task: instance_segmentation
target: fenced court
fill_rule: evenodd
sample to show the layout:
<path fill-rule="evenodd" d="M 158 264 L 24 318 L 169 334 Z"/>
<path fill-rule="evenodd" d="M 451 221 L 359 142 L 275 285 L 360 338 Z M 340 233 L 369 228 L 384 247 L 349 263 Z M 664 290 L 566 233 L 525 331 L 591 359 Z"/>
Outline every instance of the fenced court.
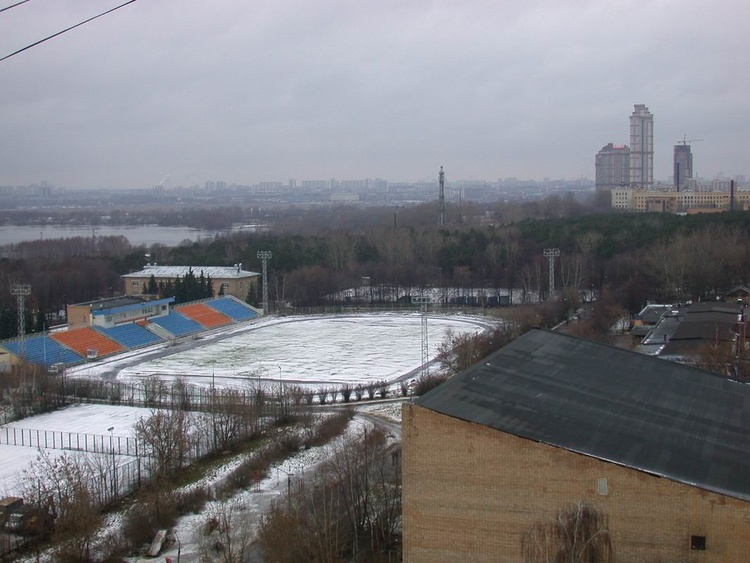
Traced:
<path fill-rule="evenodd" d="M 92 453 L 134 456 L 138 455 L 137 441 L 131 437 L 90 434 L 86 433 L 45 430 L 4 426 L 0 428 L 0 445 L 23 446 L 44 449 L 72 450 Z"/>

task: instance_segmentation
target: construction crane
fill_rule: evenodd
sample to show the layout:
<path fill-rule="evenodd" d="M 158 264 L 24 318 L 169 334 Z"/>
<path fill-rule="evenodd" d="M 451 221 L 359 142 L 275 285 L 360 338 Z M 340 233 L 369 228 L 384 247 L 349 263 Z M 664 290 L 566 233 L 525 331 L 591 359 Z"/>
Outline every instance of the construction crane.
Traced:
<path fill-rule="evenodd" d="M 703 139 L 686 139 L 686 134 L 683 135 L 683 139 L 682 141 L 678 141 L 678 144 L 688 145 L 690 143 L 701 141 L 705 140 Z"/>

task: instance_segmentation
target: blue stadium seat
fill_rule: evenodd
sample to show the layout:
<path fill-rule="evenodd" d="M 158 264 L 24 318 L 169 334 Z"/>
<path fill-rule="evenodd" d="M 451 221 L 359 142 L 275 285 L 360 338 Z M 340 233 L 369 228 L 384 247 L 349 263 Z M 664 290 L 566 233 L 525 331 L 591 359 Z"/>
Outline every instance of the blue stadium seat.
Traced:
<path fill-rule="evenodd" d="M 257 315 L 250 307 L 240 302 L 230 298 L 224 297 L 205 303 L 210 307 L 228 316 L 236 321 L 242 321 L 249 320 L 256 317 Z"/>
<path fill-rule="evenodd" d="M 155 324 L 163 328 L 175 336 L 185 336 L 205 330 L 203 326 L 174 311 L 165 316 L 153 317 L 149 319 L 151 323 Z"/>
<path fill-rule="evenodd" d="M 40 364 L 47 368 L 54 364 L 62 363 L 66 365 L 74 365 L 82 362 L 84 358 L 45 335 L 38 335 L 36 336 L 28 337 L 24 339 L 24 356 L 29 363 L 36 364 Z M 1 345 L 10 352 L 18 356 L 20 355 L 20 344 L 18 340 L 14 340 Z"/>
<path fill-rule="evenodd" d="M 107 328 L 95 327 L 98 331 L 125 347 L 132 349 L 138 348 L 158 343 L 163 342 L 162 338 L 143 327 L 133 323 L 129 323 Z"/>

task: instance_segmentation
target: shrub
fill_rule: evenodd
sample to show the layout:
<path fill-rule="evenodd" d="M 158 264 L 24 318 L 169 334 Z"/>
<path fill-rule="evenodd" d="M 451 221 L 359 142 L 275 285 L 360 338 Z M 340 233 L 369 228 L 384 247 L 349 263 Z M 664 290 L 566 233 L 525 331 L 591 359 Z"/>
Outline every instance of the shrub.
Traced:
<path fill-rule="evenodd" d="M 124 515 L 122 527 L 123 534 L 132 549 L 137 548 L 146 543 L 151 542 L 157 530 L 171 528 L 177 520 L 178 514 L 174 492 L 166 492 L 164 483 L 154 482 L 143 494 L 140 500 Z"/>
<path fill-rule="evenodd" d="M 439 373 L 431 374 L 427 373 L 419 376 L 415 382 L 414 389 L 414 394 L 418 396 L 422 395 L 446 381 L 448 377 L 445 373 Z"/>

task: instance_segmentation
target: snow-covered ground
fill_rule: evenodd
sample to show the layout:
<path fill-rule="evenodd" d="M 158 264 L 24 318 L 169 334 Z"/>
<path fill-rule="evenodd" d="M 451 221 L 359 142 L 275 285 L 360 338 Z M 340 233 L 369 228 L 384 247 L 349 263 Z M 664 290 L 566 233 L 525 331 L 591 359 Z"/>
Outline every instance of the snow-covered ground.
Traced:
<path fill-rule="evenodd" d="M 53 442 L 52 433 L 71 433 L 75 435 L 87 435 L 89 441 L 98 440 L 103 441 L 104 449 L 108 449 L 110 436 L 115 442 L 120 438 L 133 437 L 132 427 L 138 419 L 149 414 L 150 409 L 136 407 L 88 404 L 76 404 L 56 411 L 27 418 L 0 426 L 0 494 L 7 496 L 15 496 L 19 494 L 20 487 L 18 481 L 23 471 L 34 461 L 38 454 L 37 441 L 44 446 L 46 431 L 49 455 L 78 454 L 76 450 L 51 448 Z M 24 443 L 33 445 L 8 445 L 7 442 L 13 439 L 13 429 L 16 429 L 17 439 L 22 431 L 26 436 Z M 60 440 L 59 436 L 55 441 L 59 448 Z M 113 428 L 111 435 L 108 428 Z"/>
<path fill-rule="evenodd" d="M 150 350 L 131 352 L 122 357 L 72 368 L 67 373 L 73 377 L 115 377 L 120 381 L 131 382 L 153 375 L 170 380 L 177 377 L 192 385 L 240 387 L 259 381 L 292 383 L 309 386 L 353 384 L 384 380 L 393 381 L 421 367 L 421 317 L 417 314 L 370 314 L 267 319 L 179 345 L 173 349 L 160 347 L 156 351 Z M 427 316 L 429 358 L 435 356 L 449 329 L 456 334 L 475 333 L 485 329 L 489 321 L 480 317 L 452 316 Z"/>
<path fill-rule="evenodd" d="M 414 374 L 421 366 L 422 323 L 419 314 L 370 314 L 269 319 L 231 327 L 176 346 L 158 346 L 70 369 L 67 373 L 70 377 L 112 378 L 131 383 L 151 374 L 169 380 L 180 376 L 191 385 L 239 387 L 261 379 L 268 384 L 281 381 L 308 386 L 367 383 L 382 380 L 394 381 Z M 149 409 L 103 405 L 76 405 L 59 411 L 18 421 L 7 427 L 107 435 L 112 426 L 114 436 L 132 436 L 132 427 L 139 417 L 149 414 Z M 257 491 L 241 492 L 232 501 L 256 524 L 268 506 L 298 480 L 310 475 L 327 456 L 327 448 L 311 448 L 292 457 L 272 469 Z M 456 334 L 476 333 L 491 325 L 493 321 L 480 317 L 430 315 L 427 322 L 430 360 L 435 356 L 449 329 Z M 11 486 L 37 455 L 37 448 L 0 445 L 0 487 L 3 493 L 14 494 Z M 197 561 L 198 540 L 196 535 L 208 512 L 217 506 L 218 501 L 212 501 L 202 515 L 183 516 L 176 527 L 183 562 Z M 401 402 L 379 402 L 365 405 L 352 403 L 363 414 L 350 423 L 349 435 L 361 433 L 361 426 L 371 425 L 375 416 L 397 427 L 401 410 Z M 231 462 L 206 478 L 204 484 L 209 486 L 221 480 L 232 468 Z M 160 555 L 176 558 L 178 547 L 174 545 Z M 116 515 L 109 525 L 118 526 Z"/>

